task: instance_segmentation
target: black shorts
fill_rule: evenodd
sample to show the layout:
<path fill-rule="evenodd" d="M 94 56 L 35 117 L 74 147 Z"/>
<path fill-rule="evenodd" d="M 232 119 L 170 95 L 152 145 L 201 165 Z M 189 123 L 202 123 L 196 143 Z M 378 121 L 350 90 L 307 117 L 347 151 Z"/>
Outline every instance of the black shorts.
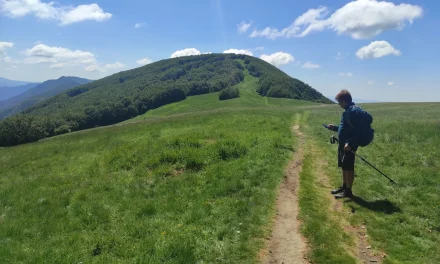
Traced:
<path fill-rule="evenodd" d="M 352 152 L 351 151 L 347 152 L 344 151 L 344 145 L 339 145 L 338 150 L 338 167 L 341 167 L 342 169 L 343 170 L 354 171 L 355 158 L 355 154 Z M 357 147 L 352 147 L 352 151 L 356 152 L 357 151 Z"/>

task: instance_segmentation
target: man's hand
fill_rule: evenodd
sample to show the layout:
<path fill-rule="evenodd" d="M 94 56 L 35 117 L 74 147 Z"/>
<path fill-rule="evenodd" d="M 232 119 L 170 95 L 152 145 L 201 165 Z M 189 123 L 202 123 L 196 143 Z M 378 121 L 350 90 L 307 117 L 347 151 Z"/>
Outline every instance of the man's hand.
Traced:
<path fill-rule="evenodd" d="M 333 130 L 335 127 L 335 125 L 333 124 L 329 124 L 328 127 L 329 130 Z"/>
<path fill-rule="evenodd" d="M 347 144 L 349 143 L 346 143 L 344 147 L 344 151 L 349 152 L 350 152 L 352 148 Z"/>

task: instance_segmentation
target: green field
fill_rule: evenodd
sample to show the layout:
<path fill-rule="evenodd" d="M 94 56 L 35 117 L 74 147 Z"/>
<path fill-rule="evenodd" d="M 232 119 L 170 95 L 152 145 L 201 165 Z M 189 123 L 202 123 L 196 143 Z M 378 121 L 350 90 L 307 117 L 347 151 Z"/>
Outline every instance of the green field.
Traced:
<path fill-rule="evenodd" d="M 311 243 L 309 256 L 314 263 L 356 263 L 353 235 L 344 230 L 342 223 L 347 222 L 354 226 L 365 225 L 368 231 L 368 238 L 373 250 L 387 253 L 383 263 L 440 263 L 438 247 L 440 240 L 440 180 L 438 176 L 440 155 L 437 147 L 440 143 L 440 104 L 370 104 L 363 107 L 374 115 L 375 143 L 358 152 L 393 178 L 399 185 L 394 186 L 359 160 L 353 192 L 359 198 L 343 201 L 342 212 L 333 210 L 329 189 L 340 184 L 339 172 L 336 167 L 336 147 L 327 142 L 331 133 L 321 127 L 321 123 L 338 122 L 342 111 L 338 106 L 316 104 L 304 101 L 261 97 L 255 93 L 256 79 L 246 73 L 244 82 L 238 84 L 241 98 L 219 101 L 217 93 L 190 97 L 183 101 L 163 106 L 120 124 L 72 133 L 29 144 L 0 149 L 0 263 L 255 263 L 269 233 L 277 191 L 284 169 L 297 146 L 290 127 L 298 121 L 307 139 L 300 193 L 302 232 Z"/>

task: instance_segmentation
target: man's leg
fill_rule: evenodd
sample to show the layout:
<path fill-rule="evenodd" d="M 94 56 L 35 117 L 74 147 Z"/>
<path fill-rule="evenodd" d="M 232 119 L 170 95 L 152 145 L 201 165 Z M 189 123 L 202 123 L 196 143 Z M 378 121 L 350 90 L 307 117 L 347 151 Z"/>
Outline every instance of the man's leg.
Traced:
<path fill-rule="evenodd" d="M 331 191 L 331 194 L 337 194 L 342 192 L 346 189 L 348 185 L 347 184 L 347 178 L 346 173 L 343 169 L 342 172 L 342 186 L 337 189 Z"/>

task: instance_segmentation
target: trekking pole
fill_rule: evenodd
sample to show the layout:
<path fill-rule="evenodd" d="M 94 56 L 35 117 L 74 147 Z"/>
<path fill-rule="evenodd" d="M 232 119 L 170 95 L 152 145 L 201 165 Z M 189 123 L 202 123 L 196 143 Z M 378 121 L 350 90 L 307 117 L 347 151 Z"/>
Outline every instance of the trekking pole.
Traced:
<path fill-rule="evenodd" d="M 398 184 L 384 173 L 378 169 L 369 162 L 364 158 L 355 152 L 353 151 L 351 151 L 354 155 L 358 157 L 363 161 L 373 168 L 385 177 L 392 183 L 396 185 Z M 332 136 L 330 140 L 331 144 L 335 144 L 333 143 L 337 142 L 339 143 L 339 140 L 334 136 Z"/>

